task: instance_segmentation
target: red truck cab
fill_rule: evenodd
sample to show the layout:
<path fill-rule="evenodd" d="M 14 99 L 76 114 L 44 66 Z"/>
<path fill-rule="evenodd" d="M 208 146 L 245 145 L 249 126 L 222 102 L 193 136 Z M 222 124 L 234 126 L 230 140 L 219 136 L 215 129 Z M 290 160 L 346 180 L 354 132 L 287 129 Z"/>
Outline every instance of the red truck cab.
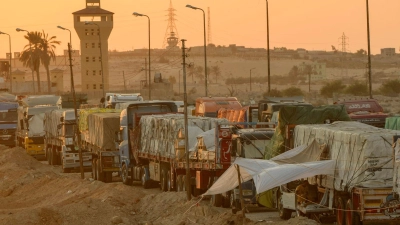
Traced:
<path fill-rule="evenodd" d="M 333 104 L 341 104 L 345 105 L 347 112 L 349 116 L 352 120 L 371 125 L 376 127 L 383 128 L 385 127 L 385 121 L 389 114 L 385 113 L 382 107 L 377 100 L 373 99 L 363 99 L 361 100 L 345 100 L 336 102 Z"/>

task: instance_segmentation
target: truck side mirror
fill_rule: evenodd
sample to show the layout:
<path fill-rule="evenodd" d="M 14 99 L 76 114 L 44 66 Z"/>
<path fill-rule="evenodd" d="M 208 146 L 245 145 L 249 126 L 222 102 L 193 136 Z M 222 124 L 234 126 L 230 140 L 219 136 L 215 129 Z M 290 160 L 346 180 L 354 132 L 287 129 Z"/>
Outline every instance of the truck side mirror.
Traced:
<path fill-rule="evenodd" d="M 60 122 L 63 123 L 64 121 L 64 117 L 60 117 Z"/>

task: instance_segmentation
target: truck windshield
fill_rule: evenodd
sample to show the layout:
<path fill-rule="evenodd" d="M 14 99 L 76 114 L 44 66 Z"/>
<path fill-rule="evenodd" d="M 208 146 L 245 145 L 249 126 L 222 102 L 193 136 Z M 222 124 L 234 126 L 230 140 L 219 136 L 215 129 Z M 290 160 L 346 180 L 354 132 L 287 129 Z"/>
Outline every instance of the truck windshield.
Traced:
<path fill-rule="evenodd" d="M 65 125 L 65 135 L 66 137 L 70 137 L 74 136 L 75 128 L 75 126 L 73 125 Z"/>
<path fill-rule="evenodd" d="M 16 122 L 18 118 L 17 112 L 16 111 L 8 112 L 8 111 L 6 112 L 2 111 L 4 112 L 0 112 L 0 122 Z"/>

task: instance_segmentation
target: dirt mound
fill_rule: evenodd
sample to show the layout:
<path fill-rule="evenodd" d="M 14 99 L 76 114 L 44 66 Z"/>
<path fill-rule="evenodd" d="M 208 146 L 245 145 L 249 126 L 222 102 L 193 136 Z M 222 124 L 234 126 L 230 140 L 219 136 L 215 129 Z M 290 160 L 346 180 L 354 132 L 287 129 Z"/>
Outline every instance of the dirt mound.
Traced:
<path fill-rule="evenodd" d="M 16 148 L 8 149 L 0 145 L 0 224 L 46 224 L 50 225 L 63 224 L 95 224 L 99 225 L 106 224 L 158 225 L 223 224 L 239 225 L 243 224 L 243 219 L 240 213 L 232 214 L 230 209 L 211 207 L 209 201 L 197 198 L 187 201 L 185 192 L 162 192 L 158 189 L 144 189 L 140 186 L 126 186 L 119 182 L 105 184 L 91 179 L 88 172 L 85 179 L 80 179 L 80 174 L 76 173 L 65 174 L 61 172 L 61 168 L 56 166 L 50 166 L 27 155 L 22 148 Z M 318 224 L 305 218 L 294 218 L 290 220 L 271 224 L 293 224 L 297 225 L 310 224 Z M 246 218 L 246 225 L 265 224 L 267 222 L 253 222 Z"/>

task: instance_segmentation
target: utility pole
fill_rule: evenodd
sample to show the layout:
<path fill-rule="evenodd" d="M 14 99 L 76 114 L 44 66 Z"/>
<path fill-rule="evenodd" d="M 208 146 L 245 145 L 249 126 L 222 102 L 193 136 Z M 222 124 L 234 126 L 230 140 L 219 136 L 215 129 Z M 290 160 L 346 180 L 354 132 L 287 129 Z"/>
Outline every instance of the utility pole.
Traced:
<path fill-rule="evenodd" d="M 78 117 L 77 108 L 76 98 L 74 86 L 74 82 L 72 66 L 71 46 L 69 42 L 68 44 L 68 49 L 70 65 L 71 82 L 71 86 L 74 104 L 75 124 L 76 133 L 77 139 L 77 144 L 75 141 L 75 147 L 74 145 L 75 150 L 79 150 L 80 172 L 81 174 L 81 179 L 84 179 L 83 159 L 82 154 L 81 141 L 81 137 L 79 129 Z"/>
<path fill-rule="evenodd" d="M 189 152 L 188 131 L 188 120 L 187 103 L 187 99 L 186 78 L 186 65 L 185 60 L 186 56 L 185 49 L 185 39 L 182 39 L 182 48 L 183 68 L 183 75 L 184 103 L 184 115 L 185 135 L 185 143 L 186 173 L 186 179 L 185 184 L 186 182 L 187 200 L 190 201 L 191 199 L 191 191 L 190 178 L 189 157 Z"/>
<path fill-rule="evenodd" d="M 122 71 L 123 75 L 124 88 L 125 92 L 127 90 L 126 86 L 126 82 L 124 74 L 124 71 Z"/>
<path fill-rule="evenodd" d="M 369 86 L 369 94 L 371 99 L 373 98 L 372 93 L 372 83 L 371 66 L 371 58 L 370 41 L 370 37 L 369 20 L 369 4 L 368 0 L 366 0 L 367 19 L 367 27 L 368 45 L 368 66 L 369 72 L 368 70 Z"/>

